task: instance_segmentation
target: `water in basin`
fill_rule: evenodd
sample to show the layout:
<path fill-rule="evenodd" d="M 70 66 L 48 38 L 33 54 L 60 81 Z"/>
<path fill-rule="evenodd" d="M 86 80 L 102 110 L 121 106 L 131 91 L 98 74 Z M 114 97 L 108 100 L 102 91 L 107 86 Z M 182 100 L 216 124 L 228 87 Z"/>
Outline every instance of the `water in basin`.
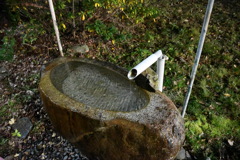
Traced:
<path fill-rule="evenodd" d="M 148 103 L 149 99 L 146 93 L 140 88 L 125 77 L 118 73 L 114 71 L 101 66 L 86 63 L 82 62 L 72 61 L 58 66 L 52 70 L 51 74 L 51 78 L 55 87 L 61 91 L 68 96 L 82 103 L 90 106 L 96 108 L 114 111 L 133 111 L 138 110 L 144 107 Z"/>

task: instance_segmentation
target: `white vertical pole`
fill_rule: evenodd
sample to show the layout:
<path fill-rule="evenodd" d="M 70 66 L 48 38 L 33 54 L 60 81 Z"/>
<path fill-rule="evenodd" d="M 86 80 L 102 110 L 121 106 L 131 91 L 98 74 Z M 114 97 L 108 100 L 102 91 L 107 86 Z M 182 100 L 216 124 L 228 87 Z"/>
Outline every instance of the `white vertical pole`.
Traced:
<path fill-rule="evenodd" d="M 199 42 L 198 44 L 198 48 L 196 54 L 194 64 L 192 70 L 190 79 L 190 83 L 188 87 L 188 91 L 186 95 L 183 107 L 182 117 L 186 116 L 185 115 L 188 103 L 192 89 L 192 88 L 194 81 L 196 75 L 197 69 L 199 62 L 202 51 L 203 46 L 207 30 L 211 14 L 214 2 L 214 0 L 209 0 L 205 15 L 202 29 Z"/>
<path fill-rule="evenodd" d="M 157 68 L 158 82 L 158 91 L 159 89 L 162 93 L 163 87 L 164 74 L 165 62 L 165 55 L 163 55 L 159 58 L 158 59 L 157 64 Z"/>
<path fill-rule="evenodd" d="M 62 45 L 61 44 L 59 32 L 57 24 L 56 17 L 53 4 L 52 0 L 48 0 L 49 4 L 50 10 L 52 17 L 54 28 L 57 39 L 58 46 L 60 53 L 60 54 L 63 58 L 64 55 L 62 49 Z"/>

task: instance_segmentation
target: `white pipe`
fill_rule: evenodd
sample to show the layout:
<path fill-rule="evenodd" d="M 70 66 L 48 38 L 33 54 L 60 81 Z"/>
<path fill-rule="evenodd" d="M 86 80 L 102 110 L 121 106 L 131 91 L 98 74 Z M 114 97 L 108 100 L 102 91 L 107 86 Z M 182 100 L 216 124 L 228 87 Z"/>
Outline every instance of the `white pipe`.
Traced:
<path fill-rule="evenodd" d="M 129 79 L 131 80 L 135 78 L 144 71 L 148 68 L 154 63 L 157 61 L 157 66 L 158 84 L 157 89 L 161 91 L 162 93 L 163 88 L 164 70 L 165 65 L 165 61 L 168 57 L 164 55 L 163 55 L 161 50 L 159 50 L 144 60 L 139 64 L 135 67 L 129 71 L 128 76 Z"/>
<path fill-rule="evenodd" d="M 197 69 L 201 55 L 204 42 L 207 31 L 210 18 L 214 3 L 214 0 L 209 0 L 208 3 L 207 8 L 205 14 L 204 20 L 201 33 L 195 58 L 194 63 L 191 74 L 190 79 L 191 79 L 190 83 L 188 87 L 188 89 L 184 102 L 183 106 L 182 117 L 186 116 L 185 115 L 188 104 L 192 89 L 196 74 L 197 70 Z"/>
<path fill-rule="evenodd" d="M 129 79 L 132 80 L 135 78 L 144 71 L 148 68 L 159 59 L 163 55 L 161 50 L 160 50 L 155 53 L 151 55 L 136 66 L 132 69 L 129 71 L 128 76 Z"/>
<path fill-rule="evenodd" d="M 52 0 L 48 0 L 49 4 L 50 10 L 52 17 L 54 28 L 57 39 L 58 46 L 60 53 L 61 56 L 63 57 L 64 56 L 61 43 L 60 38 L 59 32 L 56 19 L 54 8 Z"/>
<path fill-rule="evenodd" d="M 157 68 L 158 82 L 158 91 L 159 89 L 162 93 L 163 88 L 163 84 L 164 74 L 165 60 L 165 56 L 161 56 L 163 57 L 158 58 L 157 64 Z"/>

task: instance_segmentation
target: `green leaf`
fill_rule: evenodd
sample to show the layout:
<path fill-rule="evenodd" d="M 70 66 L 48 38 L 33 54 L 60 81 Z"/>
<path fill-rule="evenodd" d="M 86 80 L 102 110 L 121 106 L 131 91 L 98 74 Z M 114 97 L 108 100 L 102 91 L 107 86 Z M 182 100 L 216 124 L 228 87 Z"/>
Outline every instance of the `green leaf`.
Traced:
<path fill-rule="evenodd" d="M 15 130 L 12 134 L 12 136 L 21 137 L 21 133 L 16 129 Z"/>

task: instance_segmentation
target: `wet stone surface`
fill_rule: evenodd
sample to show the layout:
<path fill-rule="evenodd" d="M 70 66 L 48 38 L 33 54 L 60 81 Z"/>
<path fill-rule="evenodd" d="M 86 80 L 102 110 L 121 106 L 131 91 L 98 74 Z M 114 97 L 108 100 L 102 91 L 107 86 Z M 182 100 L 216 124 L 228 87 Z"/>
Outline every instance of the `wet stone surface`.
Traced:
<path fill-rule="evenodd" d="M 92 107 L 109 110 L 116 111 L 132 111 L 140 109 L 145 106 L 148 101 L 147 95 L 135 85 L 131 82 L 121 75 L 114 72 L 95 65 L 85 64 L 73 62 L 68 63 L 70 64 L 60 66 L 60 68 L 64 66 L 69 69 L 64 69 L 67 71 L 67 75 L 66 79 L 62 83 L 62 89 L 65 94 L 74 99 L 80 102 L 91 106 Z M 58 68 L 52 72 L 56 75 L 61 73 L 57 73 L 56 74 L 57 70 L 61 72 L 63 71 Z M 72 66 L 74 66 L 74 70 L 71 70 Z"/>

